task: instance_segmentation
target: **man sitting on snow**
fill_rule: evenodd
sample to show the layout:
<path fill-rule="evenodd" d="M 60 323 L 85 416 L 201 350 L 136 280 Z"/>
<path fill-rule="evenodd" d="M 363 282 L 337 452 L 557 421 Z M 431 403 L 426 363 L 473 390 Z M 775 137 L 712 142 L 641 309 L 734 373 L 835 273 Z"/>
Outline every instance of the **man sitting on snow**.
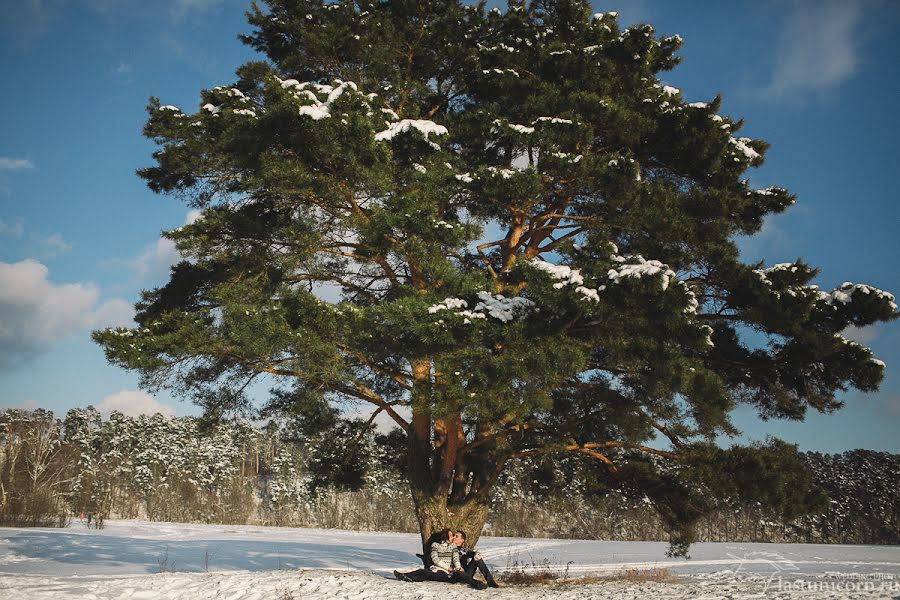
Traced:
<path fill-rule="evenodd" d="M 481 554 L 473 549 L 469 549 L 465 544 L 466 540 L 466 535 L 464 531 L 460 529 L 455 532 L 453 540 L 457 547 L 459 552 L 460 563 L 466 574 L 474 578 L 476 571 L 480 571 L 485 579 L 487 586 L 495 588 L 499 587 L 489 569 L 483 560 Z"/>

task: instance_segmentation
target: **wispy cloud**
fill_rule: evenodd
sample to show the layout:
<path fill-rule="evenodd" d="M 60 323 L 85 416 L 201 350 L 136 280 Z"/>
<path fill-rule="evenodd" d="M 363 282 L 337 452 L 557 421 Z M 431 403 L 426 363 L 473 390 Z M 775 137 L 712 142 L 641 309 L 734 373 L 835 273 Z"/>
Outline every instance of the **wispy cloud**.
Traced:
<path fill-rule="evenodd" d="M 779 37 L 777 56 L 770 81 L 763 92 L 763 96 L 774 101 L 802 99 L 806 95 L 824 92 L 836 88 L 855 75 L 860 62 L 860 23 L 866 7 L 864 3 L 841 0 L 797 0 L 785 21 Z"/>
<path fill-rule="evenodd" d="M 224 0 L 172 0 L 170 4 L 170 14 L 177 20 L 181 19 L 191 12 L 203 12 L 221 4 Z"/>
<path fill-rule="evenodd" d="M 60 233 L 54 233 L 47 236 L 42 236 L 36 235 L 31 237 L 32 242 L 38 245 L 38 251 L 43 256 L 54 256 L 71 250 L 72 246 Z"/>
<path fill-rule="evenodd" d="M 111 75 L 118 84 L 126 86 L 132 84 L 134 81 L 134 68 L 132 64 L 120 59 L 118 63 L 111 67 Z"/>
<path fill-rule="evenodd" d="M 23 170 L 34 169 L 35 165 L 28 159 L 4 157 L 0 157 L 0 170 Z"/>
<path fill-rule="evenodd" d="M 16 244 L 23 255 L 39 258 L 50 258 L 71 250 L 72 246 L 61 233 L 53 233 L 48 235 L 36 232 L 26 228 L 24 219 L 18 218 L 12 223 L 8 223 L 0 219 L 0 235 L 17 240 Z"/>
<path fill-rule="evenodd" d="M 21 218 L 16 220 L 13 224 L 9 224 L 0 219 L 0 235 L 8 236 L 14 238 L 21 238 L 24 232 L 24 222 Z"/>

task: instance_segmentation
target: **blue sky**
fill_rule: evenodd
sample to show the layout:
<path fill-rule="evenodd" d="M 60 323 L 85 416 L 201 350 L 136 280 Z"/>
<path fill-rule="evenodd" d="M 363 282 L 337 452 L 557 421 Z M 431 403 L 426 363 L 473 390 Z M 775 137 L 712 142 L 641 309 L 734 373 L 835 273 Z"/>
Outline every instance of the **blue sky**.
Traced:
<path fill-rule="evenodd" d="M 139 290 L 161 284 L 175 256 L 172 246 L 159 238 L 159 231 L 184 224 L 189 210 L 175 198 L 153 195 L 133 173 L 149 163 L 154 146 L 141 135 L 148 95 L 185 108 L 197 105 L 199 89 L 232 82 L 234 69 L 253 56 L 235 37 L 248 29 L 242 14 L 250 3 L 242 0 L 84 0 L 25 0 L 5 9 L 0 29 L 0 61 L 8 90 L 0 98 L 0 407 L 45 407 L 61 415 L 71 407 L 92 405 L 129 412 L 161 410 L 173 414 L 192 414 L 192 406 L 164 395 L 153 398 L 138 389 L 136 376 L 107 365 L 100 349 L 89 340 L 90 329 L 128 322 Z M 900 92 L 900 38 L 893 34 L 900 20 L 900 4 L 883 1 L 686 2 L 621 0 L 593 5 L 599 11 L 617 10 L 623 23 L 651 22 L 661 34 L 683 36 L 683 64 L 663 78 L 694 102 L 723 94 L 722 113 L 747 118 L 743 134 L 772 143 L 765 166 L 751 173 L 754 186 L 781 185 L 798 194 L 798 203 L 785 214 L 769 219 L 760 235 L 740 241 L 746 259 L 772 264 L 801 258 L 823 269 L 816 283 L 827 289 L 849 280 L 900 293 L 900 244 L 896 241 L 900 212 L 896 188 L 899 128 L 895 102 Z M 847 393 L 845 409 L 832 416 L 810 415 L 805 423 L 761 422 L 749 410 L 739 409 L 735 420 L 749 440 L 775 434 L 806 449 L 832 452 L 861 448 L 900 451 L 900 328 L 897 322 L 848 333 L 887 363 L 887 376 L 879 394 Z"/>

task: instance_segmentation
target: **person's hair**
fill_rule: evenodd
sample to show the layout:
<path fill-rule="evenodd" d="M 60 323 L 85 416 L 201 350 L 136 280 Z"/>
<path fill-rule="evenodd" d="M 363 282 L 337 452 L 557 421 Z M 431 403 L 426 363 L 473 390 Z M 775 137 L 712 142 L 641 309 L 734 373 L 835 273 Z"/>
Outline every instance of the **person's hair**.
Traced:
<path fill-rule="evenodd" d="M 440 540 L 443 542 L 450 540 L 451 535 L 452 531 L 448 528 L 446 528 L 440 531 Z"/>
<path fill-rule="evenodd" d="M 462 536 L 463 540 L 466 540 L 467 537 L 465 531 L 461 529 L 457 529 L 456 532 Z"/>

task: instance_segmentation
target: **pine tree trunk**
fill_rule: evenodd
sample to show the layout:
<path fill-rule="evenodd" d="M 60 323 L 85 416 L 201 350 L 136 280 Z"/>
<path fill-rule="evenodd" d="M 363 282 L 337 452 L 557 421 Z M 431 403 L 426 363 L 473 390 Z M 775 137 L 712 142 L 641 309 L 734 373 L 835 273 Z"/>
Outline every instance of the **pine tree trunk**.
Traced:
<path fill-rule="evenodd" d="M 433 414 L 431 408 L 432 380 L 432 363 L 426 359 L 412 360 L 413 387 L 412 394 L 412 419 L 407 442 L 407 464 L 411 494 L 423 544 L 437 531 L 447 528 L 454 530 L 461 529 L 466 533 L 467 544 L 472 548 L 480 536 L 489 511 L 490 491 L 509 456 L 490 452 L 488 444 L 484 444 L 476 455 L 461 455 L 465 439 L 460 412 L 451 409 L 439 415 Z"/>

